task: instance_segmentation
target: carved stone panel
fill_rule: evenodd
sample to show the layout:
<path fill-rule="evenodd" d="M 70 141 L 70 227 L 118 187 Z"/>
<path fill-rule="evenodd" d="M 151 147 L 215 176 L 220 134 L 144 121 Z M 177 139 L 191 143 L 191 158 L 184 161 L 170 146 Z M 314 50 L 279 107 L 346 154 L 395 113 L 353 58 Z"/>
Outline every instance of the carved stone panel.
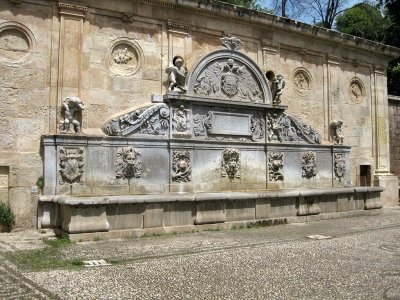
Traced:
<path fill-rule="evenodd" d="M 228 148 L 222 151 L 221 167 L 222 171 L 222 177 L 227 177 L 232 180 L 233 179 L 238 179 L 241 177 L 240 172 L 241 163 L 240 158 L 240 151 L 234 148 Z"/>
<path fill-rule="evenodd" d="M 284 164 L 283 161 L 283 153 L 279 152 L 272 152 L 268 154 L 268 160 L 269 180 L 270 182 L 275 181 L 282 181 L 284 180 L 284 176 L 282 173 L 282 169 Z"/>
<path fill-rule="evenodd" d="M 268 140 L 272 142 L 276 141 L 281 142 L 287 142 L 302 141 L 311 144 L 321 144 L 321 137 L 319 133 L 309 125 L 285 113 L 278 114 L 274 113 L 275 114 L 268 113 L 267 118 Z"/>
<path fill-rule="evenodd" d="M 127 76 L 132 75 L 138 71 L 142 64 L 143 60 L 143 52 L 141 48 L 138 43 L 133 40 L 126 38 L 118 38 L 111 43 L 109 47 L 109 54 L 108 54 L 110 69 L 113 74 L 121 76 Z"/>
<path fill-rule="evenodd" d="M 173 182 L 177 182 L 179 183 L 186 182 L 190 182 L 192 181 L 191 176 L 192 171 L 191 164 L 191 157 L 192 155 L 190 150 L 173 150 L 172 153 L 172 170 L 171 177 Z"/>
<path fill-rule="evenodd" d="M 342 129 L 343 121 L 340 120 L 336 121 L 335 120 L 331 123 L 331 127 L 333 131 L 332 138 L 334 144 L 339 145 L 343 145 L 343 140 L 344 138 L 342 133 Z"/>
<path fill-rule="evenodd" d="M 312 79 L 311 75 L 307 69 L 303 68 L 298 68 L 294 70 L 292 79 L 293 85 L 295 91 L 298 95 L 303 97 L 308 96 L 310 92 L 312 87 Z"/>
<path fill-rule="evenodd" d="M 84 149 L 81 147 L 59 147 L 59 169 L 60 177 L 59 184 L 70 183 L 83 183 L 84 164 Z"/>
<path fill-rule="evenodd" d="M 182 105 L 178 108 L 174 108 L 172 111 L 172 121 L 173 133 L 176 134 L 189 134 L 190 130 L 189 115 L 189 111 Z"/>
<path fill-rule="evenodd" d="M 316 156 L 315 152 L 314 152 L 308 151 L 310 152 L 303 153 L 302 158 L 301 164 L 302 170 L 302 177 L 309 178 L 309 179 L 315 177 L 317 174 L 317 169 Z"/>
<path fill-rule="evenodd" d="M 128 179 L 133 178 L 141 178 L 141 163 L 142 165 L 141 155 L 140 151 L 132 147 L 128 146 L 120 149 L 117 151 L 116 172 L 116 178 Z"/>
<path fill-rule="evenodd" d="M 365 88 L 364 84 L 363 83 L 359 78 L 355 77 L 351 79 L 349 86 L 349 91 L 348 91 L 350 98 L 354 103 L 358 104 L 364 101 L 366 95 Z"/>
<path fill-rule="evenodd" d="M 335 153 L 334 156 L 334 169 L 335 177 L 340 181 L 344 180 L 346 175 L 346 169 L 345 154 L 339 153 Z"/>
<path fill-rule="evenodd" d="M 239 61 L 231 58 L 221 58 L 214 61 L 205 68 L 199 75 L 195 81 L 194 88 L 194 94 L 200 96 L 204 96 L 221 99 L 255 102 L 262 102 L 262 93 L 259 85 L 246 65 Z"/>
<path fill-rule="evenodd" d="M 107 122 L 103 125 L 102 129 L 105 134 L 111 136 L 117 136 L 121 135 L 124 136 L 136 133 L 143 134 L 164 136 L 168 133 L 169 127 L 169 119 L 170 111 L 168 105 L 161 103 L 150 106 L 147 106 L 122 115 Z"/>
<path fill-rule="evenodd" d="M 245 114 L 230 112 L 209 111 L 206 115 L 197 114 L 193 116 L 193 132 L 196 137 L 203 136 L 207 139 L 212 140 L 231 140 L 245 142 L 245 141 L 262 142 L 265 136 L 265 122 L 261 113 L 249 114 Z"/>

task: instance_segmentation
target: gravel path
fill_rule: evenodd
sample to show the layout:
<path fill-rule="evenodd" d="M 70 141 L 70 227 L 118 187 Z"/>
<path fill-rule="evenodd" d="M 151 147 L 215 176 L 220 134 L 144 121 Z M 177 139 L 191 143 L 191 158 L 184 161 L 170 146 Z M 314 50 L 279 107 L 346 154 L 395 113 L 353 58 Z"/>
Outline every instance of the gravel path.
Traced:
<path fill-rule="evenodd" d="M 77 243 L 62 249 L 62 257 L 68 259 L 101 259 L 120 261 L 117 265 L 88 268 L 19 273 L 28 281 L 47 290 L 49 295 L 55 295 L 63 299 L 400 299 L 400 208 L 386 210 L 380 215 L 260 228 L 172 235 L 153 237 Z M 306 237 L 317 234 L 332 238 L 318 240 Z M 13 242 L 9 236 L 8 244 Z M 3 239 L 0 234 L 0 246 Z"/>

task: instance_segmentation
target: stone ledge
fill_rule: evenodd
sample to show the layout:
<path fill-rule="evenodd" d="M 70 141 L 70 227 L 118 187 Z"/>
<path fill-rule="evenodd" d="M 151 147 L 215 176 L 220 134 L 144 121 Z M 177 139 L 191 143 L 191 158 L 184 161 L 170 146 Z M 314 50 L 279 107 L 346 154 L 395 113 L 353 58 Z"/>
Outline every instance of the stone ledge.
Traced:
<path fill-rule="evenodd" d="M 356 187 L 334 188 L 309 189 L 297 190 L 262 191 L 250 192 L 225 192 L 207 193 L 161 194 L 153 195 L 155 194 L 148 195 L 144 194 L 140 195 L 106 196 L 78 197 L 63 195 L 44 195 L 39 197 L 39 202 L 51 202 L 65 205 L 76 206 L 89 206 L 96 205 L 119 204 L 150 203 L 179 202 L 192 202 L 224 200 L 231 201 L 244 199 L 249 200 L 253 199 L 278 198 L 297 197 L 301 196 L 305 197 L 354 193 L 360 193 L 381 192 L 385 190 L 381 187 L 370 186 L 366 187 Z"/>

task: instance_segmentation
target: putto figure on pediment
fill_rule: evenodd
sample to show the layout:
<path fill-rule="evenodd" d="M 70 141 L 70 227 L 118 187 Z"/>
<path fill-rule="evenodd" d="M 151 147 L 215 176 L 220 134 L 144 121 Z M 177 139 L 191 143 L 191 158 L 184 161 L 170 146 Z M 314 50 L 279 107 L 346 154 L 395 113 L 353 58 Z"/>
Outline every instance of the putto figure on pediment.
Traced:
<path fill-rule="evenodd" d="M 176 92 L 181 94 L 186 93 L 187 90 L 186 85 L 186 78 L 188 71 L 185 63 L 183 58 L 180 56 L 175 56 L 172 61 L 173 65 L 172 67 L 167 68 L 166 72 L 168 73 L 169 84 L 168 88 L 170 92 Z"/>
<path fill-rule="evenodd" d="M 70 133 L 74 134 L 78 134 L 82 133 L 81 130 L 81 122 L 78 120 L 82 120 L 82 112 L 84 109 L 84 104 L 82 100 L 77 97 L 69 96 L 64 99 L 62 103 L 62 113 L 63 121 L 61 121 L 60 127 L 61 133 L 67 134 Z"/>

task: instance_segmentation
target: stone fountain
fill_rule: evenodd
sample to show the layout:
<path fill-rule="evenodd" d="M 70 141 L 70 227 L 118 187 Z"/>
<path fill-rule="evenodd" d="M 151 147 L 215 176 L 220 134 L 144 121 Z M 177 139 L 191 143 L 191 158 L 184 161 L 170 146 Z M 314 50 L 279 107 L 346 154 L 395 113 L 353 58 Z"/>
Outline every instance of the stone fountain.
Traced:
<path fill-rule="evenodd" d="M 107 238 L 169 232 L 200 230 L 210 228 L 227 228 L 257 223 L 267 224 L 284 223 L 364 214 L 381 207 L 379 187 L 354 187 L 349 184 L 349 159 L 350 147 L 344 146 L 339 120 L 331 126 L 334 130 L 333 143 L 322 143 L 321 135 L 309 125 L 284 112 L 287 106 L 281 105 L 281 95 L 285 84 L 284 77 L 270 72 L 267 77 L 252 60 L 240 51 L 241 41 L 233 36 L 220 39 L 226 48 L 214 51 L 199 60 L 188 73 L 182 57 L 174 57 L 172 68 L 168 68 L 169 92 L 149 105 L 133 108 L 109 120 L 103 125 L 104 136 L 80 135 L 79 112 L 84 106 L 73 106 L 78 100 L 74 97 L 64 101 L 65 119 L 61 134 L 43 136 L 45 188 L 39 204 L 38 221 L 39 227 L 52 227 L 60 234 L 68 234 L 71 239 L 90 239 L 96 236 Z M 75 128 L 76 134 L 70 129 Z"/>

